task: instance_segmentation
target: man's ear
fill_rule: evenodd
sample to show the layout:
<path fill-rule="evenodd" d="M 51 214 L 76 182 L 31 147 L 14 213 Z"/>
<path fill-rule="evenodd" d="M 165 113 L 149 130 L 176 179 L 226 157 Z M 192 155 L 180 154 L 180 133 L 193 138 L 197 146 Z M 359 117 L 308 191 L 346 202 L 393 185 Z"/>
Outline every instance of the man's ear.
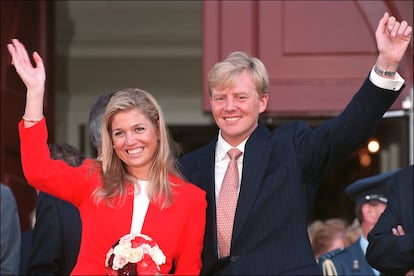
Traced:
<path fill-rule="evenodd" d="M 269 97 L 268 93 L 266 93 L 262 95 L 260 99 L 260 106 L 259 113 L 263 113 L 266 110 L 268 102 Z"/>

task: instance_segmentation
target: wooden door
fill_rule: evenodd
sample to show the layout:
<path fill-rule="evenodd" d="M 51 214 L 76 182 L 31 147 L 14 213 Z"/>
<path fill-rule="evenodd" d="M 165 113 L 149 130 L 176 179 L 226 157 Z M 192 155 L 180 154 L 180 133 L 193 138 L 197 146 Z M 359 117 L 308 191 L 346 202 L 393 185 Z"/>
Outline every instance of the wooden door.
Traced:
<path fill-rule="evenodd" d="M 303 118 L 318 117 L 329 117 L 338 114 L 345 106 L 359 87 L 376 61 L 377 53 L 375 33 L 378 21 L 386 11 L 400 19 L 404 18 L 412 25 L 413 1 L 244 1 L 203 1 L 203 106 L 206 111 L 210 111 L 206 81 L 206 75 L 215 62 L 224 58 L 232 51 L 241 50 L 259 58 L 264 62 L 269 72 L 270 82 L 270 97 L 266 117 L 299 117 Z M 407 87 L 391 109 L 402 109 L 402 99 L 407 96 L 413 83 L 412 58 L 413 54 L 411 46 L 398 71 L 407 80 Z"/>
<path fill-rule="evenodd" d="M 6 47 L 12 38 L 19 38 L 27 47 L 29 52 L 38 51 L 43 58 L 47 72 L 47 82 L 45 104 L 45 115 L 47 119 L 50 133 L 49 139 L 53 142 L 53 121 L 54 117 L 53 110 L 53 58 L 54 54 L 53 47 L 53 1 L 1 1 L 1 89 L 0 93 L 1 103 L 1 117 L 0 170 L 1 182 L 10 187 L 14 194 L 17 202 L 22 231 L 32 228 L 32 216 L 36 204 L 37 194 L 35 190 L 27 184 L 22 171 L 20 157 L 19 139 L 17 125 L 21 118 L 24 111 L 26 90 L 24 85 L 10 64 L 10 57 Z"/>

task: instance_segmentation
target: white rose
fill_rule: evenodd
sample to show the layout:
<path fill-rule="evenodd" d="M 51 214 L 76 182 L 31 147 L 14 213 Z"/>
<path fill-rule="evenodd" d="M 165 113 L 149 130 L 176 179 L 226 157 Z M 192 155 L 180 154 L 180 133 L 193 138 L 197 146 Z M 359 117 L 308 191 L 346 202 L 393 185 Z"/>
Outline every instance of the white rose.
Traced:
<path fill-rule="evenodd" d="M 134 239 L 135 236 L 132 234 L 127 234 L 123 236 L 122 236 L 119 241 L 121 242 L 126 241 L 132 241 L 130 240 Z"/>
<path fill-rule="evenodd" d="M 151 246 L 148 244 L 145 243 L 140 246 L 145 254 L 149 254 L 151 250 Z"/>
<path fill-rule="evenodd" d="M 142 260 L 144 253 L 141 247 L 137 247 L 139 248 L 131 248 L 127 255 L 127 260 L 132 263 L 136 263 Z"/>
<path fill-rule="evenodd" d="M 118 256 L 116 254 L 113 260 L 113 264 L 112 267 L 114 270 L 118 270 L 122 268 L 128 263 L 127 259 L 123 256 Z"/>
<path fill-rule="evenodd" d="M 127 256 L 128 254 L 129 249 L 130 251 L 130 245 L 123 243 L 125 244 L 119 244 L 116 246 L 115 246 L 114 250 L 114 254 L 117 256 Z"/>
<path fill-rule="evenodd" d="M 152 247 L 150 251 L 150 255 L 154 262 L 158 265 L 164 264 L 166 261 L 166 257 L 163 253 L 161 249 L 160 249 L 158 245 L 157 245 L 153 247 Z"/>
<path fill-rule="evenodd" d="M 148 236 L 144 234 L 136 234 L 136 236 L 139 236 L 146 240 L 151 241 L 153 240 Z"/>

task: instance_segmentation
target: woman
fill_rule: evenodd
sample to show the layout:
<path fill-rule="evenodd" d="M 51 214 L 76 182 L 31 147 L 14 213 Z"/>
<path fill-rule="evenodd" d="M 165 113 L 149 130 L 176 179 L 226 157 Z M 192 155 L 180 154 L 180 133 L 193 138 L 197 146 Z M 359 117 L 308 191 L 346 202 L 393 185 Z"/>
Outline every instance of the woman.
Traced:
<path fill-rule="evenodd" d="M 71 274 L 78 275 L 105 275 L 106 253 L 119 238 L 128 233 L 140 233 L 150 236 L 159 246 L 166 257 L 166 262 L 159 267 L 161 274 L 171 273 L 172 266 L 175 274 L 199 274 L 201 267 L 201 252 L 204 234 L 206 201 L 205 192 L 182 179 L 174 168 L 174 161 L 169 145 L 169 136 L 160 107 L 150 94 L 140 89 L 126 89 L 118 91 L 113 95 L 105 111 L 102 129 L 102 160 L 85 160 L 81 166 L 76 168 L 71 167 L 61 160 L 51 160 L 47 143 L 47 129 L 43 111 L 44 87 L 46 77 L 42 60 L 37 52 L 33 52 L 34 68 L 24 45 L 15 39 L 7 46 L 17 72 L 27 87 L 26 106 L 24 115 L 19 125 L 22 161 L 24 173 L 29 183 L 38 189 L 70 202 L 79 209 L 82 221 L 82 231 L 81 246 L 77 263 Z"/>
<path fill-rule="evenodd" d="M 308 228 L 313 252 L 316 260 L 318 262 L 319 257 L 326 253 L 338 248 L 343 248 L 349 245 L 350 243 L 347 237 L 347 232 L 348 226 L 345 220 L 338 218 L 333 218 L 323 221 L 317 220 L 312 223 Z"/>

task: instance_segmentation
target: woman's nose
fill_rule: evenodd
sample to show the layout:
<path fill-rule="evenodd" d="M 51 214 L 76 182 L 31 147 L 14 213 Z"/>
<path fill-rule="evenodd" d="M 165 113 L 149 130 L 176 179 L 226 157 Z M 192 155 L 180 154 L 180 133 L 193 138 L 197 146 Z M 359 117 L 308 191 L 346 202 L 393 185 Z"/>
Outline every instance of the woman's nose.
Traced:
<path fill-rule="evenodd" d="M 135 143 L 136 140 L 134 135 L 133 134 L 128 132 L 126 135 L 126 143 L 127 145 L 131 145 Z"/>

